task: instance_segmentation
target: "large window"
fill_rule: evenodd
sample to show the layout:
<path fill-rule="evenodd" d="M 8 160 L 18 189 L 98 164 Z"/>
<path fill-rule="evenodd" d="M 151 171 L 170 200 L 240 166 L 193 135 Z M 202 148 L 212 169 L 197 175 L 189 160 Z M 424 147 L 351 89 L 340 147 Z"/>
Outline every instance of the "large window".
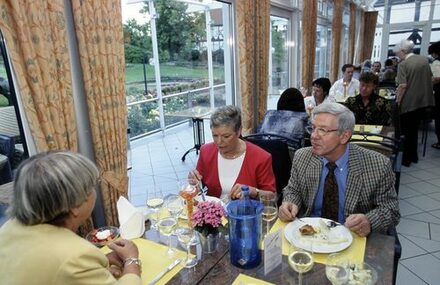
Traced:
<path fill-rule="evenodd" d="M 289 31 L 289 27 L 290 23 L 288 19 L 282 17 L 272 16 L 270 17 L 271 29 L 271 36 L 270 40 L 271 46 L 269 58 L 269 86 L 268 109 L 276 109 L 276 104 L 281 93 L 289 87 L 289 55 L 288 51 Z"/>
<path fill-rule="evenodd" d="M 141 1 L 132 1 L 122 7 L 123 12 L 126 68 L 126 82 L 128 113 L 128 123 L 131 130 L 131 136 L 136 137 L 167 128 L 187 119 L 172 115 L 179 111 L 197 106 L 215 107 L 231 103 L 233 96 L 233 86 L 231 51 L 231 30 L 230 26 L 231 12 L 230 5 L 214 1 L 203 1 L 199 3 L 192 1 L 160 0 Z"/>

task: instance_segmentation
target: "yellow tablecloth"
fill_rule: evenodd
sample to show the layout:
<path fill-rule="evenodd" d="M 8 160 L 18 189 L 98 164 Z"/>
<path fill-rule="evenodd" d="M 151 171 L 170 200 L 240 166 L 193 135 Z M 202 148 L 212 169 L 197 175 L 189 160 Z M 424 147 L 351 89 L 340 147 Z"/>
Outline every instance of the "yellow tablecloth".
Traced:
<path fill-rule="evenodd" d="M 141 276 L 143 284 L 149 282 L 163 270 L 164 270 L 178 258 L 184 259 L 186 257 L 186 253 L 176 249 L 176 253 L 171 258 L 167 256 L 167 246 L 162 245 L 142 238 L 132 240 L 138 246 L 139 252 L 139 257 L 142 262 L 142 274 Z M 183 268 L 181 264 L 179 264 L 159 280 L 156 284 L 165 284 L 176 274 Z M 105 253 L 110 252 L 110 249 L 106 246 L 100 249 Z"/>
<path fill-rule="evenodd" d="M 353 241 L 351 245 L 346 249 L 338 253 L 345 256 L 349 260 L 353 263 L 360 263 L 364 261 L 364 257 L 366 245 L 366 237 L 360 237 L 356 234 L 352 233 L 353 237 Z M 289 249 L 290 245 L 289 241 L 285 238 L 284 233 L 284 229 L 288 223 L 283 222 L 278 219 L 273 226 L 270 231 L 272 233 L 281 230 L 282 240 L 282 251 L 283 255 L 289 255 Z M 325 264 L 328 254 L 318 253 L 314 253 L 314 261 L 320 263 Z"/>
<path fill-rule="evenodd" d="M 251 284 L 260 285 L 269 285 L 273 284 L 253 277 L 243 274 L 240 273 L 237 277 L 232 284 L 233 285 Z"/>
<path fill-rule="evenodd" d="M 355 125 L 354 130 L 356 132 L 363 132 L 367 133 L 369 132 L 376 133 L 380 133 L 383 127 L 382 125 Z M 383 139 L 382 137 L 371 135 L 367 136 L 367 139 L 373 141 L 382 141 Z M 352 135 L 352 139 L 356 139 L 361 140 L 365 138 L 363 137 L 365 136 L 353 134 L 355 135 Z"/>

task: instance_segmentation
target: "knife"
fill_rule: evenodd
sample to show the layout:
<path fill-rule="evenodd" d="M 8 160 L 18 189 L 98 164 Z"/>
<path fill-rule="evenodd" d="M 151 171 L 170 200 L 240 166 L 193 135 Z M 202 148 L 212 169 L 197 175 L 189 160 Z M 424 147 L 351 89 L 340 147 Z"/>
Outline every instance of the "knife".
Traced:
<path fill-rule="evenodd" d="M 154 278 L 147 284 L 149 285 L 153 285 L 161 279 L 164 275 L 170 271 L 175 267 L 181 262 L 181 259 L 176 259 L 175 261 L 164 270 L 162 271 Z"/>

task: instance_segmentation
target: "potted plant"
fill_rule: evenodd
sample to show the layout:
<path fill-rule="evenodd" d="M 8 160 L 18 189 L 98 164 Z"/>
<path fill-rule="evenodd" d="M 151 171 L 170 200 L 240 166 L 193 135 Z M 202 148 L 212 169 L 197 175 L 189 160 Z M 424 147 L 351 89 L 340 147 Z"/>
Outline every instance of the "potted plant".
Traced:
<path fill-rule="evenodd" d="M 213 201 L 202 201 L 197 204 L 197 209 L 193 213 L 191 217 L 191 221 L 194 228 L 199 234 L 201 242 L 204 252 L 210 253 L 215 251 L 218 240 L 219 232 L 224 229 L 222 222 L 222 219 L 225 215 L 225 211 L 223 206 L 221 203 Z"/>

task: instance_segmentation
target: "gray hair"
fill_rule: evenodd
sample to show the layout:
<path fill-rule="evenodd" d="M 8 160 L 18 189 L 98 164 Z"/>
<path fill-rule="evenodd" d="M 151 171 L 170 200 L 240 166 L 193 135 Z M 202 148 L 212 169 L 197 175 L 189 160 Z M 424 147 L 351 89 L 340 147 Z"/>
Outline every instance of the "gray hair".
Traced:
<path fill-rule="evenodd" d="M 70 210 L 80 205 L 85 202 L 97 183 L 99 176 L 99 172 L 96 166 L 87 158 L 77 153 L 56 151 L 43 153 L 33 156 L 22 163 L 19 168 L 14 183 L 14 190 L 13 197 L 10 208 L 8 209 L 9 215 L 26 225 L 33 225 L 47 223 L 58 225 L 62 225 L 65 219 L 69 214 Z"/>
<path fill-rule="evenodd" d="M 241 111 L 238 107 L 230 105 L 226 106 L 223 106 L 216 109 L 211 116 L 210 123 L 210 127 L 213 128 L 225 126 L 229 127 L 233 127 L 234 131 L 239 131 L 242 125 L 241 118 Z"/>
<path fill-rule="evenodd" d="M 336 103 L 330 102 L 332 103 L 323 103 L 317 106 L 313 110 L 313 116 L 322 113 L 328 113 L 333 115 L 337 117 L 337 124 L 338 124 L 337 128 L 340 134 L 341 133 L 348 130 L 353 132 L 355 124 L 355 117 L 352 111 L 342 104 Z"/>
<path fill-rule="evenodd" d="M 412 51 L 414 47 L 414 43 L 412 41 L 404 39 L 397 44 L 396 45 L 393 49 L 393 52 L 396 53 L 400 51 L 401 51 L 406 54 L 408 54 Z"/>

